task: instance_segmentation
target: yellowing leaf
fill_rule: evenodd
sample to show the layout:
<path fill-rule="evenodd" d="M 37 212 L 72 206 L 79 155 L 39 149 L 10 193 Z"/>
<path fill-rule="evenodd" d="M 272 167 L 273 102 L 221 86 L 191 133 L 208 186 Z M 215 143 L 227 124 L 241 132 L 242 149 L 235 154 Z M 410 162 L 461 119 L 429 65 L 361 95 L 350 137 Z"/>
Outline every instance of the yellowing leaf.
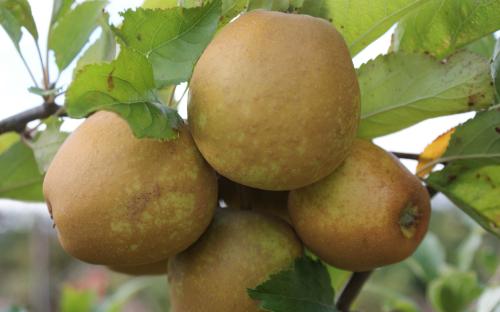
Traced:
<path fill-rule="evenodd" d="M 433 162 L 444 154 L 449 144 L 451 137 L 451 135 L 455 132 L 455 128 L 452 128 L 447 131 L 436 138 L 433 142 L 426 146 L 424 150 L 419 156 L 417 168 L 417 176 L 422 178 L 429 174 L 432 170 L 434 166 L 427 167 L 429 163 Z"/>

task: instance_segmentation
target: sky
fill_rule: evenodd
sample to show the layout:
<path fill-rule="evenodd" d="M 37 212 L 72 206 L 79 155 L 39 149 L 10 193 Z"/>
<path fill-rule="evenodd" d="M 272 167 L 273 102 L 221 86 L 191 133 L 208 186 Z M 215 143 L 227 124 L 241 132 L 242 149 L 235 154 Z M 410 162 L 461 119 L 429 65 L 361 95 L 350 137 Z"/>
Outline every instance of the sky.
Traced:
<path fill-rule="evenodd" d="M 27 88 L 33 84 L 14 47 L 6 33 L 0 28 L 0 120 L 22 111 L 41 104 L 41 98 L 28 92 Z M 472 117 L 472 112 L 458 115 L 430 119 L 411 127 L 393 134 L 375 139 L 375 143 L 390 151 L 419 153 L 436 137 L 450 128 Z M 52 1 L 48 0 L 31 0 L 30 2 L 40 37 L 40 45 L 43 52 L 46 45 L 46 32 L 50 20 Z M 390 39 L 393 28 L 357 55 L 353 60 L 355 66 L 357 67 L 380 54 L 386 53 L 390 43 Z M 21 50 L 36 77 L 41 77 L 41 71 L 35 46 L 29 35 L 25 31 L 21 43 Z M 116 25 L 120 23 L 119 12 L 127 8 L 131 8 L 141 5 L 142 0 L 111 0 L 107 9 L 110 14 L 112 23 Z M 63 86 L 67 86 L 71 79 L 71 75 L 75 62 L 61 75 L 60 82 Z M 0 212 L 3 207 L 17 206 L 12 201 L 0 200 Z M 415 169 L 416 161 L 404 161 L 405 165 L 411 170 Z M 78 122 L 65 123 L 66 130 L 71 130 L 78 125 Z M 181 116 L 186 117 L 186 105 L 185 100 L 180 109 Z M 55 64 L 52 65 L 51 77 L 56 77 Z M 90 43 L 98 37 L 98 31 L 91 36 Z"/>

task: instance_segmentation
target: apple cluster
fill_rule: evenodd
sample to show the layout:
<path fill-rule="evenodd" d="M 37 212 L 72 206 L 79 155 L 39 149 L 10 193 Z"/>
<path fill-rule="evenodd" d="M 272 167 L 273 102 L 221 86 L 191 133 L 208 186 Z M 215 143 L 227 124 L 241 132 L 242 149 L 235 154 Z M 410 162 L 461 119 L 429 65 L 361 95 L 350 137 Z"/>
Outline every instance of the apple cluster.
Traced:
<path fill-rule="evenodd" d="M 419 180 L 389 153 L 370 142 L 356 138 L 360 112 L 360 91 L 349 51 L 342 37 L 331 24 L 311 16 L 254 10 L 241 16 L 220 31 L 204 52 L 195 67 L 189 88 L 188 121 L 179 127 L 177 139 L 167 141 L 135 138 L 126 122 L 113 112 L 100 111 L 89 117 L 63 144 L 51 164 L 44 181 L 44 194 L 62 246 L 68 253 L 81 260 L 131 274 L 168 274 L 172 311 L 260 311 L 256 303 L 247 296 L 246 290 L 262 283 L 272 274 L 288 267 L 308 249 L 327 264 L 350 271 L 366 271 L 400 261 L 412 254 L 426 233 L 430 214 L 429 196 Z"/>

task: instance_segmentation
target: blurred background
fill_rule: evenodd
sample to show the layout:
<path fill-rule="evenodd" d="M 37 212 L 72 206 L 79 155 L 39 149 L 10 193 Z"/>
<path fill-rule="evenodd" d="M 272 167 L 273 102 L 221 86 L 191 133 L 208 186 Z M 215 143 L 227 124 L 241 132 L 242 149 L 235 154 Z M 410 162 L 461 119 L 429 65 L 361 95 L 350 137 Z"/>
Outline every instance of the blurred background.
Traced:
<path fill-rule="evenodd" d="M 168 297 L 166 277 L 131 277 L 110 271 L 103 267 L 85 264 L 68 256 L 60 247 L 45 204 L 0 200 L 0 311 L 168 311 Z M 429 235 L 413 257 L 400 264 L 377 270 L 366 286 L 358 302 L 357 309 L 364 311 L 434 311 L 429 302 L 432 298 L 433 289 L 451 289 L 463 292 L 463 301 L 476 301 L 471 310 L 476 311 L 500 311 L 500 248 L 496 239 L 477 226 L 443 196 L 437 195 L 433 200 L 433 213 Z M 0 29 L 0 119 L 4 118 L 40 104 L 39 97 L 25 90 L 32 82 L 5 31 Z M 419 153 L 436 137 L 450 128 L 470 118 L 473 114 L 467 113 L 458 115 L 428 120 L 400 132 L 376 139 L 375 143 L 390 151 Z M 380 54 L 387 53 L 393 28 L 355 57 L 353 61 L 357 67 Z M 40 32 L 48 28 L 53 1 L 32 1 L 30 3 Z M 23 36 L 21 48 L 36 77 L 41 77 L 35 46 L 28 36 Z M 119 11 L 141 5 L 142 0 L 112 0 L 107 8 L 115 25 L 120 23 Z M 335 290 L 339 292 L 349 273 L 330 269 Z M 68 119 L 63 126 L 63 130 L 72 131 L 81 121 Z M 71 80 L 71 70 L 66 70 L 59 80 L 67 85 Z M 416 161 L 404 160 L 410 170 L 415 171 Z M 181 115 L 186 118 L 186 104 L 184 100 L 180 108 Z M 91 38 L 90 43 L 99 36 L 98 30 Z M 183 92 L 182 87 L 178 90 L 177 99 Z M 42 36 L 41 47 L 46 46 Z M 477 302 L 480 292 L 486 289 Z M 460 304 L 453 302 L 445 304 Z"/>

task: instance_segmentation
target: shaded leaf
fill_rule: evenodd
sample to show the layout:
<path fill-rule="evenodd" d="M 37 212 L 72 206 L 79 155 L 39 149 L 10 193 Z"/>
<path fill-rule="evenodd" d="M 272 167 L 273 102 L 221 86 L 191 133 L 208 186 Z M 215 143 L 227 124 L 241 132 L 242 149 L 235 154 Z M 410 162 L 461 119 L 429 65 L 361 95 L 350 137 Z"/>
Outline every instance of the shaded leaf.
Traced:
<path fill-rule="evenodd" d="M 476 274 L 473 272 L 452 272 L 433 281 L 432 281 L 428 289 L 428 298 L 434 308 L 438 312 L 454 312 L 463 311 L 482 293 L 482 288 L 479 284 Z"/>
<path fill-rule="evenodd" d="M 448 149 L 440 159 L 441 162 L 447 162 L 460 160 L 462 164 L 466 163 L 469 166 L 475 166 L 491 164 L 500 164 L 500 108 L 496 108 L 485 112 L 478 112 L 475 117 L 469 120 L 463 124 L 457 127 L 451 138 Z"/>
<path fill-rule="evenodd" d="M 108 15 L 107 13 L 102 16 L 100 24 L 101 32 L 100 36 L 83 54 L 79 59 L 74 70 L 74 75 L 86 65 L 103 62 L 107 62 L 111 61 L 115 58 L 116 54 L 116 43 L 114 35 L 111 29 L 108 24 Z"/>
<path fill-rule="evenodd" d="M 447 267 L 446 260 L 445 249 L 436 235 L 431 232 L 428 232 L 424 239 L 413 255 L 408 259 L 405 262 L 416 276 L 422 280 L 422 281 L 427 283 L 435 279 L 445 271 Z"/>
<path fill-rule="evenodd" d="M 248 12 L 249 11 L 257 9 L 261 9 L 279 11 L 287 11 L 290 5 L 290 4 L 289 0 L 249 0 L 248 8 Z"/>
<path fill-rule="evenodd" d="M 42 186 L 43 177 L 39 172 L 32 150 L 25 144 L 19 140 L 13 144 L 0 155 L 0 198 L 6 198 L 30 201 L 43 201 Z"/>
<path fill-rule="evenodd" d="M 28 90 L 31 93 L 42 96 L 55 96 L 59 91 L 60 93 L 61 88 L 45 90 L 45 89 L 37 87 L 29 87 Z"/>
<path fill-rule="evenodd" d="M 489 34 L 489 35 L 483 37 L 465 46 L 465 49 L 480 55 L 488 59 L 492 58 L 495 47 L 496 40 L 494 35 L 493 34 Z"/>
<path fill-rule="evenodd" d="M 81 290 L 73 288 L 69 286 L 65 286 L 62 291 L 61 299 L 60 304 L 60 312 L 87 312 L 92 311 L 93 304 L 96 299 L 95 293 L 91 290 Z"/>
<path fill-rule="evenodd" d="M 54 117 L 50 118 L 45 122 L 47 126 L 45 130 L 39 133 L 34 140 L 30 145 L 33 150 L 36 162 L 41 173 L 44 174 L 47 170 L 52 160 L 59 148 L 65 140 L 68 137 L 69 133 L 60 131 L 60 127 L 62 123 L 61 121 Z"/>
<path fill-rule="evenodd" d="M 248 289 L 248 294 L 252 299 L 260 301 L 260 307 L 267 310 L 277 312 L 287 312 L 291 311 L 304 312 L 326 312 L 337 311 L 334 305 L 334 292 L 331 285 L 328 273 L 324 265 L 318 260 L 314 260 L 309 257 L 301 257 L 295 261 L 293 268 L 271 275 L 270 279 L 253 289 Z"/>
<path fill-rule="evenodd" d="M 28 31 L 36 41 L 38 38 L 38 32 L 32 14 L 30 5 L 27 0 L 0 0 L 0 24 L 5 30 L 16 47 L 19 51 L 19 43 L 22 36 L 22 27 L 28 30 Z"/>
<path fill-rule="evenodd" d="M 482 242 L 482 235 L 484 232 L 483 230 L 476 230 L 481 228 L 477 228 L 471 231 L 465 240 L 463 240 L 457 249 L 457 266 L 459 270 L 464 271 L 468 271 L 472 265 L 477 252 Z"/>
<path fill-rule="evenodd" d="M 378 287 L 369 283 L 363 287 L 363 291 L 366 291 L 374 294 L 381 298 L 383 303 L 381 311 L 386 312 L 419 312 L 420 310 L 419 306 L 412 300 L 404 295 L 388 288 Z"/>
<path fill-rule="evenodd" d="M 91 34 L 98 27 L 98 22 L 102 15 L 102 11 L 106 5 L 108 1 L 98 0 L 82 2 L 72 10 L 67 11 L 63 16 L 60 16 L 57 22 L 51 29 L 48 45 L 50 49 L 54 51 L 57 66 L 61 72 L 68 66 L 81 50 L 87 42 Z"/>
<path fill-rule="evenodd" d="M 422 52 L 426 51 L 440 58 L 444 58 L 463 46 L 497 30 L 500 29 L 500 1 L 494 0 L 433 0 L 426 6 L 406 17 L 398 24 L 393 39 L 393 48 L 395 51 L 400 50 L 410 52 Z"/>
<path fill-rule="evenodd" d="M 452 163 L 439 172 L 433 172 L 426 180 L 428 185 L 447 196 L 451 201 L 476 221 L 480 225 L 485 229 L 500 238 L 500 199 L 500 165 L 492 165 L 480 167 L 474 167 L 470 168 L 459 163 Z"/>
<path fill-rule="evenodd" d="M 429 118 L 480 109 L 490 106 L 493 101 L 493 92 L 488 61 L 476 54 L 466 51 L 454 55 L 445 63 L 440 62 L 429 56 L 421 54 L 394 53 L 380 56 L 358 68 L 358 76 L 361 92 L 361 122 L 358 134 L 364 138 L 371 138 L 387 134 L 402 129 Z"/>
<path fill-rule="evenodd" d="M 497 98 L 497 100 L 500 100 L 500 38 L 499 38 L 496 43 L 492 60 L 491 65 L 491 70 L 492 76 L 495 86 Z"/>
<path fill-rule="evenodd" d="M 66 106 L 68 114 L 73 117 L 81 118 L 96 110 L 106 110 L 115 112 L 127 121 L 135 136 L 163 139 L 169 139 L 177 137 L 174 129 L 180 119 L 175 111 L 167 107 L 157 98 L 155 93 L 152 67 L 145 57 L 135 51 L 123 48 L 117 59 L 111 63 L 87 65 L 76 76 L 66 94 Z"/>
<path fill-rule="evenodd" d="M 124 20 L 120 29 L 114 29 L 117 34 L 127 47 L 133 48 L 146 56 L 153 65 L 155 80 L 158 87 L 189 80 L 195 63 L 215 33 L 221 12 L 221 0 L 214 0 L 201 7 L 187 9 L 179 7 L 163 10 L 136 9 L 136 11 L 128 10 L 122 14 Z"/>
<path fill-rule="evenodd" d="M 455 131 L 455 127 L 450 129 L 433 140 L 433 142 L 426 146 L 423 152 L 419 155 L 418 162 L 416 169 L 417 173 L 417 176 L 422 178 L 426 176 L 431 172 L 434 167 L 431 163 L 435 163 L 436 160 L 443 156 L 444 152 L 445 153 L 452 135 Z"/>

